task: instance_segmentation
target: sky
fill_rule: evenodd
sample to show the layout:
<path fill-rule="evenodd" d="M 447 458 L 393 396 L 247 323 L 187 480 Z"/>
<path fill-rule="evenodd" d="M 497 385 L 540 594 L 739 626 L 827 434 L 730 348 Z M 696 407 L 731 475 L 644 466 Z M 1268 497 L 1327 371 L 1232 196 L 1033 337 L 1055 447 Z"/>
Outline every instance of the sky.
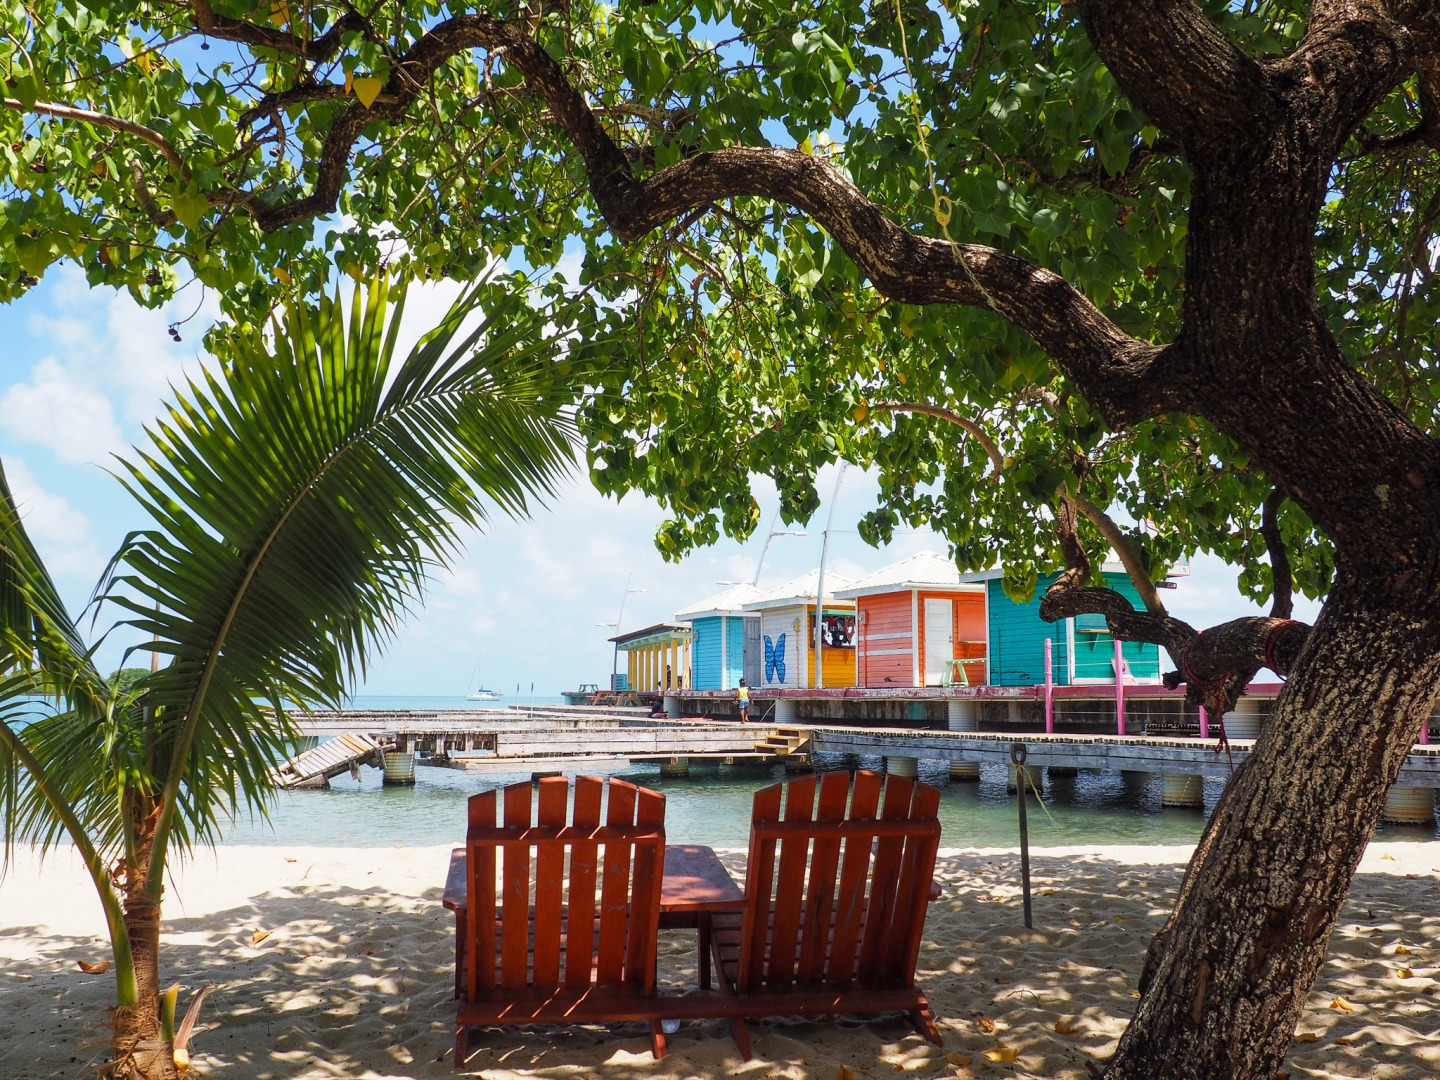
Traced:
<path fill-rule="evenodd" d="M 631 495 L 619 503 L 596 493 L 581 474 L 527 522 L 498 518 L 431 582 L 424 607 L 413 612 L 365 675 L 360 695 L 459 696 L 481 685 L 510 694 L 549 696 L 585 683 L 607 683 L 615 659 L 611 636 L 661 622 L 727 587 L 721 582 L 752 581 L 778 499 L 770 481 L 755 478 L 762 528 L 744 544 L 725 540 L 674 565 L 663 561 L 652 541 L 664 514 L 653 501 Z M 188 292 L 166 309 L 147 312 L 123 293 L 89 288 L 78 269 L 62 264 L 26 296 L 0 309 L 0 339 L 10 342 L 0 366 L 0 457 L 28 529 L 75 615 L 83 610 L 108 559 L 129 531 L 147 522 L 112 474 L 115 455 L 142 441 L 142 429 L 173 396 L 171 388 L 202 369 L 201 337 L 215 310 Z M 888 549 L 875 550 L 859 540 L 854 523 L 874 501 L 874 481 L 857 470 L 847 470 L 838 491 L 825 573 L 856 578 L 920 551 L 946 552 L 944 539 L 927 531 L 899 532 Z M 1259 610 L 1238 596 L 1234 570 L 1203 556 L 1164 598 L 1172 613 L 1200 627 Z M 777 535 L 766 556 L 759 584 L 770 588 L 816 568 L 835 485 L 833 468 L 816 478 L 823 505 L 806 526 L 803 536 Z M 413 340 L 439 320 L 454 292 L 412 288 L 404 337 Z M 103 668 L 119 666 L 125 642 L 111 636 L 98 654 Z M 115 616 L 114 612 L 83 624 L 93 641 Z M 1312 620 L 1317 605 L 1300 601 L 1295 617 Z M 167 331 L 178 322 L 179 343 Z"/>

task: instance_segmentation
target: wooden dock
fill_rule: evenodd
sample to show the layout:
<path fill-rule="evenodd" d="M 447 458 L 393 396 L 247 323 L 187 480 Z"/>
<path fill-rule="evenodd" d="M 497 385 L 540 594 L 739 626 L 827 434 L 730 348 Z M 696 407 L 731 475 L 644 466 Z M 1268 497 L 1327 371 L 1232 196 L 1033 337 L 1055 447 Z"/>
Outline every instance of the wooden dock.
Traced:
<path fill-rule="evenodd" d="M 299 720 L 305 734 L 366 736 L 370 747 L 385 743 L 392 752 L 419 754 L 418 762 L 489 773 L 572 772 L 645 763 L 678 768 L 689 761 L 737 764 L 826 753 L 984 764 L 1008 763 L 1012 744 L 1025 743 L 1030 765 L 1224 778 L 1247 756 L 1254 741 L 1232 737 L 1230 753 L 1217 752 L 1216 740 L 1166 734 L 1046 733 L 1031 721 L 986 725 L 987 730 L 949 730 L 933 723 L 923 726 L 864 726 L 831 720 L 741 724 L 723 719 L 665 719 L 551 709 L 530 716 L 495 710 L 442 713 L 407 712 L 323 714 Z M 1440 745 L 1416 745 L 1406 760 L 1398 783 L 1440 789 Z M 327 765 L 333 775 L 364 755 L 357 752 L 342 765 Z"/>
<path fill-rule="evenodd" d="M 382 766 L 381 758 L 386 744 L 371 735 L 346 732 L 338 735 L 296 756 L 275 770 L 273 775 L 277 786 L 288 789 L 309 786 L 323 786 L 328 779 L 343 772 L 357 772 L 360 764 L 365 763 Z"/>

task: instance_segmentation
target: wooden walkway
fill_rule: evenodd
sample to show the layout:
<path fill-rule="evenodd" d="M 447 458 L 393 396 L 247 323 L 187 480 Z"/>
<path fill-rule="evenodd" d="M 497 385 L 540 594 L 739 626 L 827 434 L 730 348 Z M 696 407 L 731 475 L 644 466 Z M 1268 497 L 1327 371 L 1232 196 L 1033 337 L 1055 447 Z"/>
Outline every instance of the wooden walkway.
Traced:
<path fill-rule="evenodd" d="M 762 744 L 785 741 L 780 732 L 809 737 L 807 751 L 868 756 L 898 756 L 954 762 L 1009 763 L 1012 744 L 1024 743 L 1031 766 L 1225 777 L 1249 755 L 1252 740 L 1231 739 L 1231 752 L 1217 751 L 1216 740 L 1169 736 L 1047 733 L 1018 727 L 1002 731 L 959 731 L 937 728 L 853 726 L 838 722 L 762 723 L 740 724 L 732 721 L 600 716 L 516 716 L 494 710 L 468 713 L 332 714 L 314 721 L 300 720 L 306 734 L 348 734 L 368 737 L 368 745 L 391 744 L 397 751 L 428 753 L 455 767 L 487 772 L 574 771 L 639 762 L 678 764 L 682 758 L 737 763 L 775 756 Z M 1398 784 L 1440 788 L 1440 745 L 1415 745 L 1403 766 Z M 327 774 L 334 775 L 365 754 L 357 752 Z"/>

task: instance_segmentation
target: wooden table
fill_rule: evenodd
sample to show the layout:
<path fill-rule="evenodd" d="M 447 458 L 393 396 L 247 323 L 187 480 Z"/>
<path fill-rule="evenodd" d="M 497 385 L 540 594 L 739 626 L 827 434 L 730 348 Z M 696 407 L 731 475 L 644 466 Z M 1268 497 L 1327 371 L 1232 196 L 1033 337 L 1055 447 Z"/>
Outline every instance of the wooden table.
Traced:
<path fill-rule="evenodd" d="M 699 845 L 666 845 L 664 856 L 659 925 L 663 929 L 697 929 L 700 989 L 709 989 L 711 960 L 710 941 L 713 914 L 742 911 L 746 902 L 744 891 L 731 877 L 712 848 Z M 468 903 L 466 875 L 467 857 L 465 847 L 453 848 L 443 896 L 443 905 L 456 915 L 456 993 L 459 993 Z"/>

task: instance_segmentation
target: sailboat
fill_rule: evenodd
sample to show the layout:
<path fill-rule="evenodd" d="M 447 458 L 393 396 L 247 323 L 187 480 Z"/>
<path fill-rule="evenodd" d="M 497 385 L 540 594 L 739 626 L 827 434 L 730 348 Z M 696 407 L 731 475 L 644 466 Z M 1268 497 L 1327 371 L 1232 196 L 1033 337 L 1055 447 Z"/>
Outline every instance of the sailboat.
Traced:
<path fill-rule="evenodd" d="M 474 691 L 468 694 L 467 700 L 474 701 L 488 701 L 501 699 L 505 696 L 502 692 L 478 686 Z M 471 677 L 470 683 L 475 683 L 480 671 L 481 661 L 478 659 Z"/>

